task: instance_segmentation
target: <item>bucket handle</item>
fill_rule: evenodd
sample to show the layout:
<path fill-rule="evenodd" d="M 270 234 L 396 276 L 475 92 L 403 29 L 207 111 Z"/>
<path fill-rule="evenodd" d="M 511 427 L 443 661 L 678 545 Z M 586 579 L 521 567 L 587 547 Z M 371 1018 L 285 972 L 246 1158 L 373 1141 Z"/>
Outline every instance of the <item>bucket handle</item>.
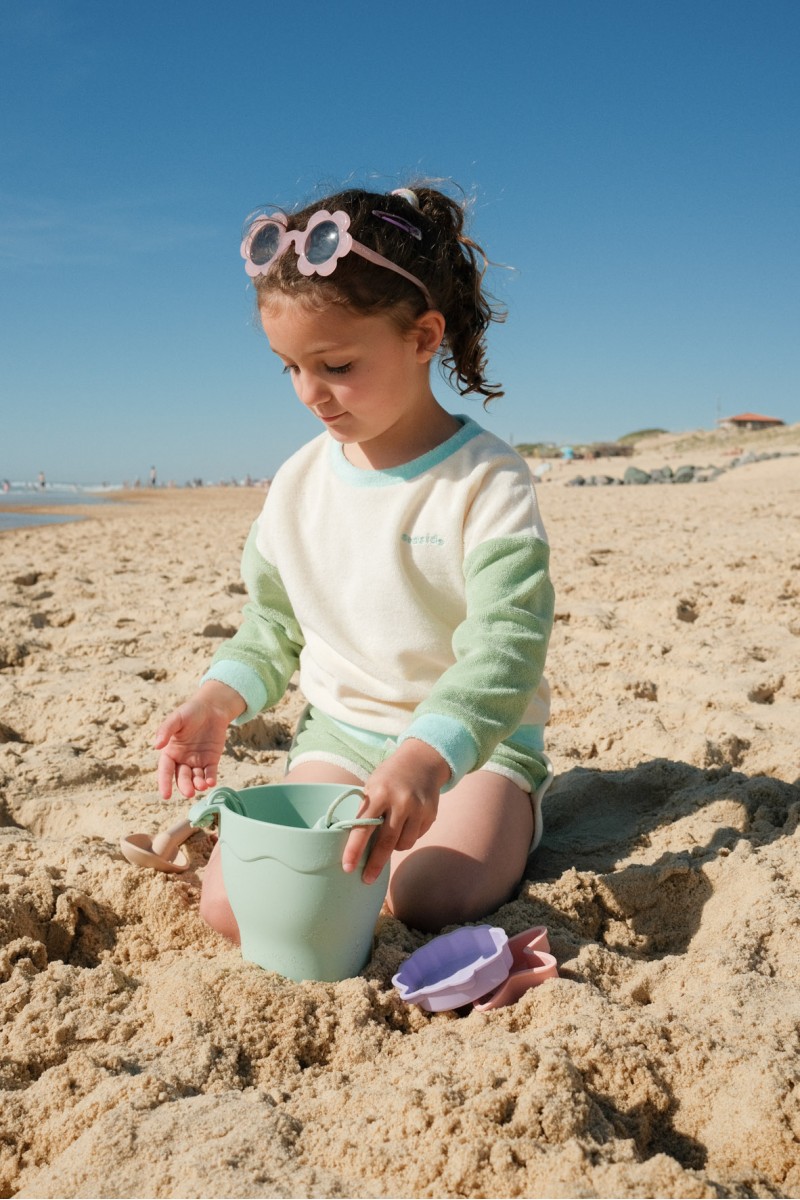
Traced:
<path fill-rule="evenodd" d="M 359 827 L 377 826 L 383 824 L 383 817 L 373 818 L 354 818 L 336 821 L 332 820 L 334 811 L 342 801 L 354 794 L 364 798 L 364 793 L 362 788 L 354 786 L 346 789 L 333 800 L 325 814 L 317 820 L 313 828 L 317 830 L 343 831 Z"/>
<path fill-rule="evenodd" d="M 200 799 L 193 805 L 188 814 L 188 821 L 194 828 L 205 828 L 210 827 L 223 808 L 233 812 L 241 816 L 245 815 L 244 804 L 236 791 L 228 787 L 218 787 L 211 791 L 207 796 Z"/>
<path fill-rule="evenodd" d="M 217 787 L 194 804 L 188 814 L 188 821 L 194 828 L 206 828 L 211 826 L 224 808 L 241 816 L 246 816 L 242 799 L 234 789 L 227 787 Z M 335 810 L 341 802 L 352 795 L 364 796 L 363 789 L 351 786 L 335 797 L 325 814 L 319 818 L 312 829 L 339 832 L 358 827 L 377 826 L 383 824 L 383 817 L 373 818 L 354 818 L 336 821 L 332 819 Z"/>

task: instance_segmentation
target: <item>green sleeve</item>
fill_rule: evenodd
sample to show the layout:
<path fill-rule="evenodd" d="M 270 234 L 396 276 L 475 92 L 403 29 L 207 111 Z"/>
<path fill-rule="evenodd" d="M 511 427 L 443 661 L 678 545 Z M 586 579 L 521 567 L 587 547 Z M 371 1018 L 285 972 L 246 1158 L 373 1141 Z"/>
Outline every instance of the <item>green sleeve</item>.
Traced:
<path fill-rule="evenodd" d="M 243 622 L 236 634 L 221 645 L 214 656 L 206 678 L 220 679 L 241 692 L 248 703 L 248 711 L 238 720 L 250 719 L 259 709 L 275 705 L 284 694 L 289 681 L 296 670 L 304 640 L 277 568 L 264 559 L 256 545 L 257 526 L 253 525 L 242 555 L 242 576 L 247 588 L 249 599 L 243 610 Z"/>
<path fill-rule="evenodd" d="M 453 645 L 456 661 L 439 679 L 424 702 L 419 705 L 403 738 L 419 737 L 439 750 L 450 764 L 455 779 L 487 762 L 499 742 L 515 731 L 541 681 L 554 614 L 554 593 L 549 574 L 549 546 L 541 539 L 523 534 L 485 541 L 467 556 L 464 564 L 467 616 L 454 632 Z"/>

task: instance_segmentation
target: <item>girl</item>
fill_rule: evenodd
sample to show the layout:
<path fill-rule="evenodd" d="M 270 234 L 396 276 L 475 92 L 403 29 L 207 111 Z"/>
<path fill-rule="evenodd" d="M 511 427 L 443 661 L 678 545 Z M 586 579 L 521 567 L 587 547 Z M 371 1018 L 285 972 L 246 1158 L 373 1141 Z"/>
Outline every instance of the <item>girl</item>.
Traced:
<path fill-rule="evenodd" d="M 388 904 L 395 916 L 423 932 L 483 917 L 510 897 L 541 834 L 540 800 L 550 776 L 542 741 L 550 700 L 542 671 L 554 612 L 547 544 L 527 466 L 511 449 L 468 417 L 448 413 L 430 390 L 430 365 L 439 357 L 457 391 L 495 398 L 503 393 L 486 379 L 485 329 L 497 317 L 481 288 L 486 256 L 464 233 L 464 210 L 442 192 L 426 186 L 384 194 L 346 190 L 293 213 L 259 217 L 250 224 L 241 251 L 255 284 L 261 324 L 301 402 L 319 418 L 326 430 L 280 467 L 244 549 L 242 571 L 249 595 L 240 631 L 220 647 L 196 694 L 167 718 L 158 731 L 160 794 L 169 799 L 174 782 L 186 799 L 215 785 L 229 722 L 242 723 L 279 701 L 298 665 L 306 707 L 289 754 L 287 782 L 361 784 L 366 794 L 362 815 L 383 817 L 362 875 L 371 884 L 392 856 Z M 238 931 L 224 892 L 217 848 L 205 873 L 200 913 L 213 927 L 237 941 Z M 372 831 L 359 828 L 347 840 L 342 869 L 356 870 Z"/>

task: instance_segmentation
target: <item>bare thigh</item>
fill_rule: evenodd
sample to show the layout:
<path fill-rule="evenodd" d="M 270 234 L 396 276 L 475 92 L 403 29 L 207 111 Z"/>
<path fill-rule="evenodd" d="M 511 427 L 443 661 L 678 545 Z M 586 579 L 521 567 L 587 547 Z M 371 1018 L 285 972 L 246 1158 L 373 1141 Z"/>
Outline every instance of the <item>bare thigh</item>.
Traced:
<path fill-rule="evenodd" d="M 533 816 L 530 795 L 506 778 L 493 771 L 479 771 L 466 776 L 454 789 L 441 795 L 436 819 L 430 830 L 408 851 L 394 852 L 388 900 L 393 913 L 407 925 L 425 931 L 436 931 L 447 925 L 479 920 L 508 900 L 518 886 L 526 867 L 533 831 Z"/>

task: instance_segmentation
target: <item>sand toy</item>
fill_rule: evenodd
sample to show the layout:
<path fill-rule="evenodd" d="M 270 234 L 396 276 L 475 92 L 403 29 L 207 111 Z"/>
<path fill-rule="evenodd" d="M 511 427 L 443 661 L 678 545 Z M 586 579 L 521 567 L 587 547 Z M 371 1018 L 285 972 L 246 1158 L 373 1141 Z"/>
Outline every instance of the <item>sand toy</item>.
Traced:
<path fill-rule="evenodd" d="M 243 958 L 291 979 L 335 981 L 357 975 L 369 958 L 375 926 L 388 887 L 389 863 L 374 884 L 366 885 L 361 877 L 369 846 L 356 872 L 344 873 L 341 862 L 349 831 L 358 826 L 379 826 L 383 818 L 362 818 L 357 815 L 365 793 L 359 788 L 325 784 L 282 784 L 242 789 L 217 788 L 192 806 L 188 821 L 198 828 L 218 822 L 223 881 L 240 933 Z"/>
<path fill-rule="evenodd" d="M 179 873 L 187 870 L 190 864 L 187 855 L 181 848 L 186 840 L 196 831 L 188 820 L 182 820 L 167 830 L 151 838 L 149 834 L 137 833 L 127 835 L 120 840 L 120 848 L 125 858 L 134 865 L 170 873 Z"/>
<path fill-rule="evenodd" d="M 526 990 L 558 976 L 556 960 L 550 953 L 546 927 L 533 927 L 509 939 L 502 929 L 483 925 L 460 928 L 432 940 L 409 957 L 392 981 L 403 999 L 432 1012 L 458 1008 L 471 1003 L 476 1011 L 487 1011 L 514 1003 Z"/>
<path fill-rule="evenodd" d="M 485 926 L 460 928 L 432 940 L 412 954 L 392 980 L 403 999 L 430 1011 L 442 1011 L 463 1006 L 493 990 L 507 978 L 512 962 L 507 936 L 502 929 Z"/>
<path fill-rule="evenodd" d="M 528 990 L 558 976 L 556 958 L 551 954 L 546 927 L 538 926 L 524 931 L 509 939 L 508 947 L 512 955 L 512 965 L 507 979 L 492 992 L 481 997 L 473 1006 L 475 1011 L 487 1011 L 514 1003 Z"/>

